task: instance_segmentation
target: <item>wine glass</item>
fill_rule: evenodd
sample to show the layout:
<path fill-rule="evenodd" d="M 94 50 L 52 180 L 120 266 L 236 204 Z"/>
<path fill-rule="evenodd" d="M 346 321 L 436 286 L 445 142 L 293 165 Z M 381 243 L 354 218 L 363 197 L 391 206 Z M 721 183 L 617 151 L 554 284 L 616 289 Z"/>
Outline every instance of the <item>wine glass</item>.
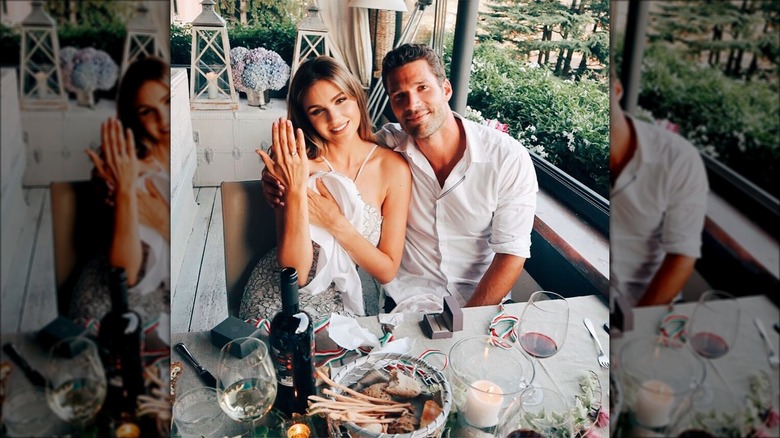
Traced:
<path fill-rule="evenodd" d="M 700 356 L 705 359 L 716 359 L 724 356 L 731 348 L 735 342 L 739 326 L 740 312 L 738 303 L 732 294 L 716 290 L 708 290 L 701 295 L 688 322 L 687 332 L 691 348 Z M 711 403 L 713 396 L 712 386 L 705 381 L 700 387 L 699 391 L 694 400 L 697 406 L 703 406 Z"/>
<path fill-rule="evenodd" d="M 573 421 L 570 407 L 563 395 L 550 388 L 542 387 L 534 387 L 525 389 L 518 397 L 514 399 L 501 417 L 496 433 L 497 437 L 517 438 L 526 437 L 571 437 L 573 430 Z M 534 402 L 534 398 L 538 397 L 539 393 L 542 393 L 542 397 L 546 402 L 542 404 Z"/>
<path fill-rule="evenodd" d="M 268 349 L 263 341 L 256 338 L 238 338 L 226 344 L 220 351 L 217 373 L 217 396 L 221 408 L 232 419 L 242 423 L 249 423 L 251 437 L 255 429 L 255 422 L 266 414 L 271 408 L 276 397 L 276 375 Z"/>
<path fill-rule="evenodd" d="M 569 319 L 569 308 L 567 300 L 557 293 L 546 291 L 537 291 L 532 294 L 521 315 L 519 323 L 520 330 L 519 337 L 519 343 L 526 352 L 538 359 L 552 356 L 558 352 L 562 347 L 566 337 Z"/>
<path fill-rule="evenodd" d="M 82 435 L 84 427 L 94 418 L 101 408 L 105 399 L 107 383 L 105 373 L 98 352 L 96 344 L 86 337 L 70 337 L 57 342 L 51 349 L 46 368 L 47 372 L 46 397 L 48 404 L 58 417 L 74 426 L 78 435 Z"/>

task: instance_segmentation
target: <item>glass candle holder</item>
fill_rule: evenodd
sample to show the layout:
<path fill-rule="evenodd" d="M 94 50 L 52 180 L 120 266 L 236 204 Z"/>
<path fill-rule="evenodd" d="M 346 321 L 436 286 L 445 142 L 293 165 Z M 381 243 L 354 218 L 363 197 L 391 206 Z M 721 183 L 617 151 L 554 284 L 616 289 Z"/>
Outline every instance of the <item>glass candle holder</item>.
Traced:
<path fill-rule="evenodd" d="M 624 433 L 640 436 L 668 436 L 674 424 L 692 405 L 693 394 L 703 381 L 705 376 L 705 363 L 681 343 L 660 337 L 640 337 L 632 340 L 621 349 L 619 356 L 619 371 L 624 394 L 622 415 L 627 415 L 626 427 L 631 428 Z"/>
<path fill-rule="evenodd" d="M 514 399 L 501 418 L 496 434 L 499 438 L 508 437 L 537 436 L 555 438 L 568 438 L 572 436 L 573 428 L 571 407 L 564 396 L 551 388 L 541 387 L 531 387 L 524 390 L 518 398 Z"/>
<path fill-rule="evenodd" d="M 459 414 L 459 427 L 478 430 L 489 433 L 493 432 L 505 410 L 519 394 L 532 383 L 535 375 L 534 365 L 530 358 L 514 344 L 499 338 L 485 335 L 465 338 L 454 345 L 449 354 L 449 374 L 455 408 Z M 469 435 L 469 431 L 464 429 L 463 434 Z"/>

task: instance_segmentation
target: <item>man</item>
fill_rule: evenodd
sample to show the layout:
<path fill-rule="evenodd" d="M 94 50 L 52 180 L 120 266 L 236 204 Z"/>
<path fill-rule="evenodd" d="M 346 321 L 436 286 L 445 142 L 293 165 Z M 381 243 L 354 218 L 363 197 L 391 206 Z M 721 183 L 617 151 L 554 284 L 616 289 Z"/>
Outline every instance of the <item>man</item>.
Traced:
<path fill-rule="evenodd" d="M 386 294 L 396 302 L 395 312 L 441 311 L 443 296 L 454 295 L 462 306 L 496 305 L 507 295 L 521 273 L 526 258 L 530 257 L 531 232 L 533 224 L 538 186 L 530 154 L 521 144 L 506 134 L 464 119 L 449 108 L 448 102 L 452 95 L 452 86 L 446 78 L 442 62 L 432 49 L 420 44 L 405 44 L 388 53 L 383 62 L 382 80 L 389 96 L 391 108 L 399 123 L 387 125 L 377 133 L 379 142 L 401 153 L 409 161 L 413 183 L 403 258 L 396 278 L 384 286 Z M 266 188 L 266 196 L 279 192 L 277 188 Z M 264 183 L 274 182 L 272 178 L 264 176 Z"/>
<path fill-rule="evenodd" d="M 633 306 L 668 304 L 676 298 L 692 273 L 696 259 L 700 256 L 701 237 L 706 211 L 708 184 L 704 165 L 698 151 L 685 139 L 662 128 L 638 121 L 624 113 L 619 104 L 623 92 L 622 85 L 613 72 L 610 101 L 610 212 L 611 216 L 610 229 L 611 283 Z"/>

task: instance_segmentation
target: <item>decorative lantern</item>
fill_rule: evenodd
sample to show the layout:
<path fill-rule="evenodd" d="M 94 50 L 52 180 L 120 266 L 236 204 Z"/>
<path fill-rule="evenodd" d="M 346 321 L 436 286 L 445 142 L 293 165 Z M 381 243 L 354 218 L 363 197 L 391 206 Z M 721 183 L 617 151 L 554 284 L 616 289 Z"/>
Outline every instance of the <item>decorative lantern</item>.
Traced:
<path fill-rule="evenodd" d="M 66 110 L 68 106 L 67 97 L 64 91 L 60 66 L 60 50 L 55 21 L 43 10 L 43 1 L 33 1 L 31 13 L 22 21 L 20 67 L 20 96 L 21 108 L 25 110 Z"/>
<path fill-rule="evenodd" d="M 313 2 L 308 8 L 308 15 L 297 25 L 297 36 L 294 51 L 294 56 L 291 68 L 290 82 L 292 80 L 299 65 L 309 59 L 322 55 L 326 55 L 333 56 L 332 44 L 328 35 L 328 30 L 319 15 L 319 9 Z"/>
<path fill-rule="evenodd" d="M 202 0 L 202 13 L 196 17 L 192 24 L 192 36 L 190 86 L 191 109 L 222 110 L 230 109 L 235 112 L 238 108 L 238 98 L 234 88 L 229 59 L 230 47 L 228 39 L 225 20 L 214 11 L 215 2 L 211 0 Z"/>
<path fill-rule="evenodd" d="M 126 27 L 127 34 L 125 39 L 121 71 L 122 76 L 129 65 L 138 60 L 150 56 L 155 56 L 164 58 L 160 45 L 157 39 L 157 32 L 152 17 L 148 15 L 149 10 L 142 0 L 139 4 L 134 17 L 129 22 Z"/>

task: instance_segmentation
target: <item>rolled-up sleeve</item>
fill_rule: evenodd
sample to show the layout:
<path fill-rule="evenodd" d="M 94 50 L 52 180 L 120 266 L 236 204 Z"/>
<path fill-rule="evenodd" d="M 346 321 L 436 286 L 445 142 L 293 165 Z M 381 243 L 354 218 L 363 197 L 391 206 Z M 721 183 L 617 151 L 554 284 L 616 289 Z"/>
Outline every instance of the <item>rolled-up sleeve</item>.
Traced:
<path fill-rule="evenodd" d="M 531 235 L 536 208 L 538 186 L 534 166 L 529 153 L 523 146 L 516 142 L 517 153 L 510 159 L 503 162 L 500 168 L 498 177 L 499 185 L 496 209 L 492 220 L 490 237 L 488 243 L 491 249 L 496 253 L 516 255 L 525 258 L 530 258 Z"/>
<path fill-rule="evenodd" d="M 673 254 L 678 254 L 696 258 L 700 257 L 701 251 L 702 232 L 707 208 L 707 196 L 709 190 L 705 167 L 698 152 L 692 150 L 685 158 L 679 161 L 679 167 L 675 168 L 672 173 L 674 177 L 669 188 L 669 203 L 664 220 L 661 238 L 661 245 L 665 252 Z"/>

